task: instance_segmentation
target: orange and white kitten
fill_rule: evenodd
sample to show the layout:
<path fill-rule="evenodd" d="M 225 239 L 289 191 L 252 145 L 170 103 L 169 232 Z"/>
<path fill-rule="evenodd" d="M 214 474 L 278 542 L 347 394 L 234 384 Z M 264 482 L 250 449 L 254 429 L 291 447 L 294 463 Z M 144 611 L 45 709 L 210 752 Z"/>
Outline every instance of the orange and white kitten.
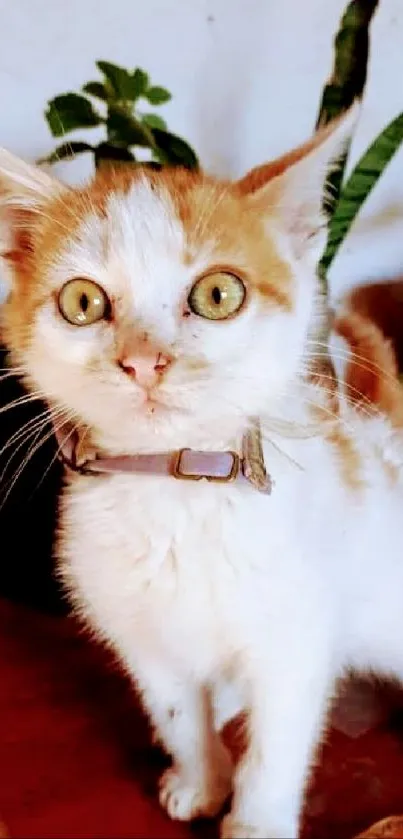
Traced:
<path fill-rule="evenodd" d="M 160 801 L 174 820 L 218 813 L 231 789 L 234 793 L 231 812 L 222 820 L 222 838 L 297 837 L 310 765 L 320 740 L 336 679 L 350 667 L 403 676 L 402 444 L 387 418 L 355 409 L 342 393 L 329 395 L 315 372 L 322 322 L 316 267 L 326 235 L 321 211 L 323 186 L 328 168 L 342 150 L 354 117 L 350 116 L 298 151 L 232 185 L 196 172 L 129 168 L 100 173 L 87 188 L 71 190 L 2 151 L 0 155 L 0 192 L 2 196 L 3 261 L 13 287 L 3 314 L 5 336 L 15 364 L 25 369 L 27 385 L 44 394 L 58 423 L 63 416 L 79 426 L 94 451 L 106 456 L 170 452 L 184 447 L 210 451 L 240 450 L 242 438 L 257 417 L 260 421 L 266 465 L 274 484 L 269 496 L 249 484 L 180 480 L 167 475 L 112 474 L 99 476 L 67 472 L 60 508 L 59 568 L 74 606 L 94 632 L 114 649 L 138 686 L 155 729 L 174 763 L 161 779 Z M 241 709 L 247 710 L 247 749 L 235 770 L 217 729 Z"/>

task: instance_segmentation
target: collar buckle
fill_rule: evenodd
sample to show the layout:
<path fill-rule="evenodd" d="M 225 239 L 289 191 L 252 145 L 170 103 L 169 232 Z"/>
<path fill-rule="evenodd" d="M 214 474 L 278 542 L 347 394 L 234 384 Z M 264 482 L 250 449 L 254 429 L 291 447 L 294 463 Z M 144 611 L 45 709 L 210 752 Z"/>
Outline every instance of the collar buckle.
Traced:
<path fill-rule="evenodd" d="M 241 463 L 239 455 L 235 452 L 229 450 L 214 456 L 215 462 L 215 468 L 208 474 L 207 470 L 202 472 L 195 461 L 192 468 L 192 457 L 189 458 L 190 462 L 187 470 L 184 462 L 187 456 L 193 456 L 197 459 L 208 461 L 210 453 L 205 453 L 195 454 L 191 449 L 183 448 L 174 453 L 171 466 L 171 475 L 175 478 L 179 480 L 199 481 L 203 479 L 213 483 L 229 483 L 235 481 L 240 473 Z M 224 459 L 228 459 L 228 469 L 226 473 L 220 475 Z M 218 457 L 220 465 L 218 469 Z M 202 465 L 207 466 L 207 462 Z"/>

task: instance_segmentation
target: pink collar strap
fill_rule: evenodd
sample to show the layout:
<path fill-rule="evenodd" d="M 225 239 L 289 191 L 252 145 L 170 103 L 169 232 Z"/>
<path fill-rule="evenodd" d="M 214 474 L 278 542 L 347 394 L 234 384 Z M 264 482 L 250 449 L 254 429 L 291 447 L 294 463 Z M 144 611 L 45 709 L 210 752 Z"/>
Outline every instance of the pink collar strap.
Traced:
<path fill-rule="evenodd" d="M 198 481 L 205 480 L 212 483 L 240 483 L 247 484 L 266 494 L 270 494 L 272 489 L 272 480 L 265 470 L 259 429 L 246 433 L 243 440 L 242 457 L 233 451 L 199 451 L 185 448 L 172 452 L 102 457 L 98 457 L 77 463 L 77 441 L 66 444 L 60 441 L 61 434 L 57 434 L 59 445 L 59 456 L 66 466 L 73 471 L 85 475 L 130 474 L 168 476 L 185 481 Z"/>

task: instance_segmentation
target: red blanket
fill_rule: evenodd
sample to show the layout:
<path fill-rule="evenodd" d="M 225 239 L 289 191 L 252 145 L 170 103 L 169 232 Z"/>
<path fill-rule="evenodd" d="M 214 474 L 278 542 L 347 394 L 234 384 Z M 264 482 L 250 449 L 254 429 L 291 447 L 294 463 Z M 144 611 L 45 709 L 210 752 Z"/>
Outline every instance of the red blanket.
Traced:
<path fill-rule="evenodd" d="M 198 836 L 209 839 L 218 835 L 214 824 L 190 826 L 172 823 L 159 808 L 156 793 L 156 781 L 165 759 L 151 744 L 148 729 L 129 685 L 108 656 L 79 633 L 73 621 L 41 615 L 0 600 L 0 813 L 12 839 L 124 839 L 178 839 Z M 303 839 L 349 839 L 380 818 L 403 811 L 403 715 L 400 707 L 385 698 L 386 715 L 378 725 L 356 739 L 332 730 L 320 758 L 320 765 L 309 792 Z"/>

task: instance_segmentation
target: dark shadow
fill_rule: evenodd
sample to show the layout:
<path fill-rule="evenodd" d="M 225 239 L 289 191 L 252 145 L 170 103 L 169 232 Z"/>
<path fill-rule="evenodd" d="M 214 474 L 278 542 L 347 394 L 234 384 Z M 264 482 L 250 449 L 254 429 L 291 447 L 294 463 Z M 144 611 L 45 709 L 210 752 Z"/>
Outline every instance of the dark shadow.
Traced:
<path fill-rule="evenodd" d="M 46 407 L 38 401 L 23 405 L 12 406 L 13 402 L 26 393 L 16 376 L 3 376 L 6 365 L 6 350 L 0 346 L 0 458 L 0 522 L 1 544 L 0 569 L 0 594 L 8 598 L 20 601 L 36 608 L 59 612 L 64 610 L 59 588 L 53 576 L 54 569 L 52 551 L 58 497 L 62 475 L 60 462 L 54 460 L 56 452 L 55 442 L 52 437 L 40 447 L 27 462 L 8 494 L 9 486 L 28 454 L 33 438 L 29 437 L 17 451 L 20 441 L 7 445 L 13 435 L 18 433 L 26 423 L 38 416 Z"/>

